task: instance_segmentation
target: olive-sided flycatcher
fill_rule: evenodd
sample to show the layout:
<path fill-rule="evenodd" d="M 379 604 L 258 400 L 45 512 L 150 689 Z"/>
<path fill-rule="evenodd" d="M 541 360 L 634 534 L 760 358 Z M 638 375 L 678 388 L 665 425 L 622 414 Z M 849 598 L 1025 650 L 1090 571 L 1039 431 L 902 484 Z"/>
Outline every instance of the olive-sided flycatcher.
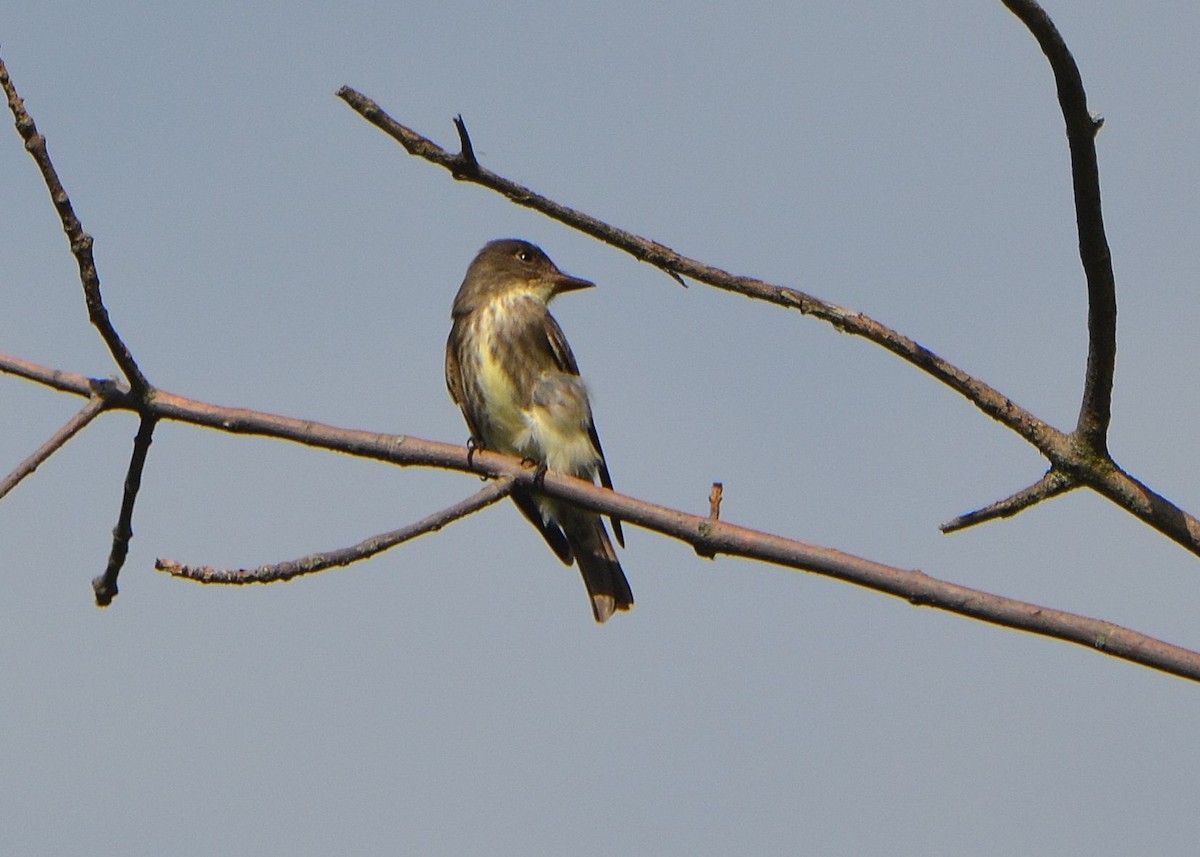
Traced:
<path fill-rule="evenodd" d="M 522 240 L 505 239 L 489 242 L 472 261 L 452 306 L 452 327 L 446 348 L 446 379 L 452 399 L 461 407 L 475 445 L 537 462 L 545 467 L 611 487 L 611 481 L 593 420 L 587 392 L 564 334 L 546 304 L 559 293 L 592 287 L 594 283 L 562 273 L 539 247 Z M 519 491 L 511 497 L 565 565 L 577 561 L 598 622 L 605 622 L 616 610 L 628 610 L 633 604 L 632 594 L 600 515 L 535 492 Z M 624 543 L 619 520 L 612 518 L 613 531 L 620 545 Z"/>

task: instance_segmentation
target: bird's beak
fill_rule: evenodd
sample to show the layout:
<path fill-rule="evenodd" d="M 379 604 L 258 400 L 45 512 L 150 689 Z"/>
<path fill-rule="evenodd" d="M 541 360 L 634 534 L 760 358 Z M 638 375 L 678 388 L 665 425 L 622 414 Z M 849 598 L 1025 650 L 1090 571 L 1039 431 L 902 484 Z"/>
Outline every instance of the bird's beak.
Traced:
<path fill-rule="evenodd" d="M 553 284 L 553 293 L 558 294 L 566 292 L 585 289 L 594 287 L 595 283 L 587 280 L 571 276 L 557 270 L 551 276 L 551 280 Z"/>

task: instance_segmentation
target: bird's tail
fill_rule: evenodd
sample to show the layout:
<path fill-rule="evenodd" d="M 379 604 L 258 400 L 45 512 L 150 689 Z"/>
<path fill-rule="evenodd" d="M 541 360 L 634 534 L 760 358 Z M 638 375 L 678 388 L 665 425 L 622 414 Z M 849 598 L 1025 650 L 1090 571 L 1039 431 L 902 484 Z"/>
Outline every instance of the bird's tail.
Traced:
<path fill-rule="evenodd" d="M 558 521 L 570 545 L 590 598 L 595 619 L 599 623 L 605 622 L 617 611 L 628 611 L 634 604 L 633 595 L 601 518 L 596 514 L 576 509 L 563 510 Z"/>

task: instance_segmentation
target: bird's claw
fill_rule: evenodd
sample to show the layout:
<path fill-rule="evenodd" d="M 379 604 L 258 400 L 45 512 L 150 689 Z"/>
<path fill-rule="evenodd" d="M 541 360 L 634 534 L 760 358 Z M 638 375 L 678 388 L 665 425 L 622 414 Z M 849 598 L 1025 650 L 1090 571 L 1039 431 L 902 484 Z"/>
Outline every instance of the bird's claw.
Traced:
<path fill-rule="evenodd" d="M 467 444 L 468 453 L 467 458 L 467 462 L 468 468 L 473 468 L 473 457 L 478 450 L 486 448 L 473 436 L 468 439 Z M 486 481 L 487 477 L 485 474 L 480 477 Z"/>
<path fill-rule="evenodd" d="M 524 458 L 522 461 L 523 466 L 536 468 L 533 477 L 533 488 L 538 489 L 543 488 L 546 474 L 548 469 L 545 462 L 540 462 L 530 458 Z"/>

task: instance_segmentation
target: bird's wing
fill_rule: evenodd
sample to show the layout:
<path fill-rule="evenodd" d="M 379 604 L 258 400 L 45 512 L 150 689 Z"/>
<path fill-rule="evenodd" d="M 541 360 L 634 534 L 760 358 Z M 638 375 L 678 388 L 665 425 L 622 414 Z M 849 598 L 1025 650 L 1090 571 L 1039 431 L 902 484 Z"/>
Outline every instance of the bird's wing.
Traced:
<path fill-rule="evenodd" d="M 604 455 L 594 423 L 589 426 L 589 433 L 591 440 L 599 455 L 598 470 L 602 486 L 613 491 L 613 486 Z M 621 547 L 625 547 L 620 518 L 611 515 L 610 519 L 615 537 Z"/>
<path fill-rule="evenodd" d="M 576 361 L 563 332 L 553 316 L 547 315 L 547 340 L 557 366 L 562 371 L 576 376 L 580 375 Z M 591 441 L 598 455 L 598 470 L 602 486 L 613 491 L 613 486 L 597 431 L 593 419 L 589 423 L 588 430 Z M 614 516 L 610 518 L 615 536 L 619 544 L 624 548 L 624 539 L 620 520 Z"/>
<path fill-rule="evenodd" d="M 445 378 L 450 395 L 453 401 L 461 406 L 464 399 L 463 383 L 458 358 L 458 322 L 455 320 L 448 338 L 445 355 Z"/>
<path fill-rule="evenodd" d="M 547 341 L 554 360 L 560 370 L 571 375 L 579 376 L 579 371 L 573 354 L 563 332 L 555 319 L 547 313 L 545 329 Z"/>
<path fill-rule="evenodd" d="M 473 441 L 477 443 L 481 443 L 481 436 L 478 428 L 467 405 L 461 368 L 458 357 L 458 341 L 460 337 L 459 321 L 456 317 L 448 339 L 445 357 L 445 376 L 447 385 L 451 398 L 460 408 L 467 424 Z"/>

